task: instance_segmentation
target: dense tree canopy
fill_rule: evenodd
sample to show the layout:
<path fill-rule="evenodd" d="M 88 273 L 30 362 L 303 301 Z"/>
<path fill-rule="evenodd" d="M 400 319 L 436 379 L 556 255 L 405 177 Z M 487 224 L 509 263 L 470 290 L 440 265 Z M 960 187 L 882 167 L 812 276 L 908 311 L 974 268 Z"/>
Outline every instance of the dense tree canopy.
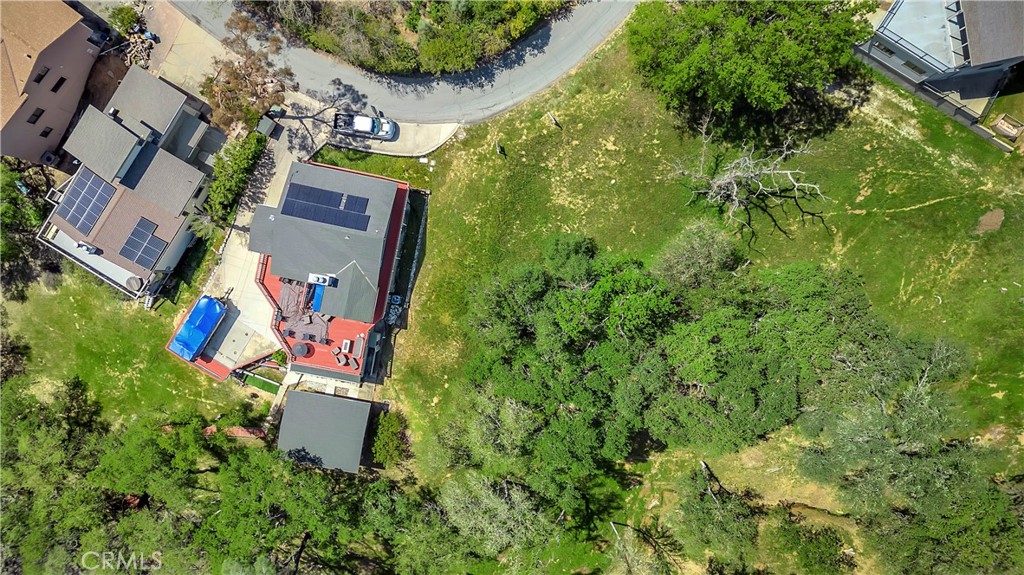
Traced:
<path fill-rule="evenodd" d="M 211 422 L 194 411 L 145 415 L 109 427 L 80 379 L 42 385 L 17 375 L 0 387 L 0 465 L 5 571 L 31 574 L 67 571 L 89 549 L 148 554 L 158 549 L 167 572 L 434 574 L 502 569 L 509 572 L 545 571 L 548 542 L 564 538 L 587 544 L 604 537 L 614 564 L 634 573 L 669 573 L 683 558 L 706 565 L 708 573 L 748 573 L 765 561 L 780 573 L 843 575 L 858 561 L 848 534 L 788 504 L 763 501 L 757 494 L 723 485 L 707 464 L 679 469 L 657 524 L 614 523 L 622 494 L 637 483 L 628 463 L 668 447 L 713 456 L 754 444 L 789 424 L 799 436 L 799 470 L 813 481 L 836 486 L 864 541 L 891 573 L 1009 573 L 1021 570 L 1024 545 L 1020 523 L 1022 481 L 1005 481 L 1002 488 L 983 476 L 977 446 L 947 437 L 956 423 L 932 384 L 958 376 L 967 360 L 954 344 L 897 334 L 874 314 L 856 276 L 803 263 L 762 270 L 735 266 L 735 243 L 709 222 L 686 228 L 650 270 L 638 259 L 600 253 L 592 239 L 562 235 L 551 238 L 539 262 L 503 269 L 474 290 L 466 326 L 474 341 L 464 383 L 468 410 L 438 438 L 449 464 L 443 479 L 423 485 L 397 467 L 382 480 L 373 469 L 356 476 L 300 465 L 267 445 L 239 443 L 204 431 Z M 378 455 L 393 456 L 402 425 L 386 421 Z M 242 407 L 219 418 L 218 425 L 252 424 L 258 415 Z"/>
<path fill-rule="evenodd" d="M 794 90 L 802 87 L 821 91 L 836 78 L 837 72 L 854 61 L 852 44 L 869 36 L 871 27 L 863 17 L 875 9 L 875 4 L 858 0 L 832 0 L 789 2 L 758 0 L 742 2 L 723 2 L 700 0 L 675 3 L 651 2 L 638 5 L 628 25 L 628 41 L 632 59 L 644 79 L 659 92 L 667 106 L 677 109 L 695 106 L 700 109 L 728 112 L 739 105 L 769 111 L 780 110 L 792 100 Z"/>

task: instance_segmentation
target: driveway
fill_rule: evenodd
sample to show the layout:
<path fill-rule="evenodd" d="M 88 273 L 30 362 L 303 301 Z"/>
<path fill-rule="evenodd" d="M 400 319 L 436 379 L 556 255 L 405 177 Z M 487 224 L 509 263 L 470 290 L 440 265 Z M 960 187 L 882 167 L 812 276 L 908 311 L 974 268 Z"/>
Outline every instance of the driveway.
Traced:
<path fill-rule="evenodd" d="M 291 66 L 302 93 L 326 103 L 343 93 L 357 109 L 372 105 L 399 121 L 429 123 L 473 123 L 483 121 L 524 101 L 575 68 L 626 20 L 635 5 L 632 1 L 595 0 L 578 6 L 566 17 L 543 25 L 493 63 L 471 72 L 433 77 L 387 78 L 370 74 L 305 48 L 287 47 L 276 58 L 277 64 Z M 171 0 L 172 4 L 194 22 L 217 38 L 226 37 L 224 24 L 233 10 L 231 1 L 197 2 Z"/>

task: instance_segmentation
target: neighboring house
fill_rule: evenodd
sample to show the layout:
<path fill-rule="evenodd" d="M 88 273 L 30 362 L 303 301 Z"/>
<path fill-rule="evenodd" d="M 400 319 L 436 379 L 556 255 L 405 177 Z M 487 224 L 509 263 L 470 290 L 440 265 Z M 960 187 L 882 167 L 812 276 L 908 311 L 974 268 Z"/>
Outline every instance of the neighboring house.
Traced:
<path fill-rule="evenodd" d="M 349 473 L 358 473 L 371 404 L 365 401 L 302 391 L 291 391 L 287 393 L 278 438 L 278 448 L 298 463 L 342 470 Z"/>
<path fill-rule="evenodd" d="M 88 107 L 63 148 L 81 164 L 73 177 L 46 196 L 57 206 L 43 225 L 38 237 L 41 241 L 125 293 L 135 298 L 156 293 L 175 266 L 194 237 L 189 228 L 188 217 L 205 200 L 206 192 L 205 175 L 193 164 L 209 125 L 199 117 L 199 111 L 189 104 L 185 94 L 138 67 L 131 68 L 111 99 L 107 111 Z"/>
<path fill-rule="evenodd" d="M 289 355 L 290 371 L 353 382 L 380 382 L 381 347 L 388 332 L 385 317 L 397 275 L 398 258 L 406 227 L 409 191 L 408 183 L 313 163 L 292 163 L 278 207 L 258 205 L 251 224 L 249 249 L 262 254 L 256 280 L 276 312 L 272 328 Z"/>
<path fill-rule="evenodd" d="M 857 48 L 871 63 L 932 95 L 934 99 L 950 103 L 954 114 L 959 114 L 973 122 L 985 115 L 990 102 L 1003 86 L 1012 71 L 1019 69 L 1024 61 L 1024 0 L 898 0 L 890 6 L 877 26 L 873 37 Z"/>
<path fill-rule="evenodd" d="M 57 158 L 52 152 L 57 149 L 77 108 L 92 67 L 99 53 L 102 42 L 97 34 L 83 23 L 79 14 L 61 1 L 6 1 L 0 2 L 0 68 L 2 127 L 0 131 L 0 153 L 34 163 L 53 163 Z"/>

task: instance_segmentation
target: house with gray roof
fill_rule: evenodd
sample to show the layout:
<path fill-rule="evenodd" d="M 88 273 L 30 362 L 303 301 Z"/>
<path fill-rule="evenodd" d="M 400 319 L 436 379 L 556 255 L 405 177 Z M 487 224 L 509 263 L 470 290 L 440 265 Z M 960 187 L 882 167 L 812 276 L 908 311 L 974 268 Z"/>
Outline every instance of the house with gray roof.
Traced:
<path fill-rule="evenodd" d="M 371 405 L 365 401 L 344 397 L 333 396 L 303 391 L 289 391 L 286 396 L 278 438 L 278 448 L 296 462 L 353 473 L 358 473 Z"/>
<path fill-rule="evenodd" d="M 249 249 L 262 254 L 256 280 L 275 311 L 272 329 L 289 355 L 289 369 L 300 373 L 354 382 L 379 382 L 381 347 L 388 331 L 384 313 L 395 297 L 397 270 L 409 212 L 409 184 L 388 178 L 320 164 L 293 162 L 278 204 L 257 206 L 249 233 Z"/>
<path fill-rule="evenodd" d="M 879 16 L 873 37 L 856 48 L 868 63 L 897 80 L 907 83 L 920 94 L 927 96 L 942 109 L 973 123 L 986 115 L 991 102 L 1003 87 L 1012 73 L 1024 73 L 1024 2 L 1017 0 L 896 0 Z"/>
<path fill-rule="evenodd" d="M 64 145 L 64 150 L 76 159 L 78 168 L 72 177 L 47 195 L 56 206 L 38 234 L 39 240 L 126 294 L 136 298 L 157 293 L 193 239 L 187 220 L 206 200 L 207 179 L 197 160 L 202 150 L 209 125 L 181 90 L 140 68 L 132 66 L 105 109 L 87 108 Z"/>

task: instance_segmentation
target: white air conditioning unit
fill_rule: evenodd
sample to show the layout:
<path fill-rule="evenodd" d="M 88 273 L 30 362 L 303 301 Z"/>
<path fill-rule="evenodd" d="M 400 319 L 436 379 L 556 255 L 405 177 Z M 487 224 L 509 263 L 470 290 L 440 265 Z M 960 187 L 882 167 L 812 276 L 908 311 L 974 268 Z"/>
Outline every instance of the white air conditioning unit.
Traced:
<path fill-rule="evenodd" d="M 95 254 L 100 250 L 96 247 L 83 241 L 78 242 L 76 248 L 88 254 Z"/>
<path fill-rule="evenodd" d="M 311 284 L 322 285 L 330 285 L 332 278 L 328 275 L 317 274 L 309 273 L 307 283 Z"/>

